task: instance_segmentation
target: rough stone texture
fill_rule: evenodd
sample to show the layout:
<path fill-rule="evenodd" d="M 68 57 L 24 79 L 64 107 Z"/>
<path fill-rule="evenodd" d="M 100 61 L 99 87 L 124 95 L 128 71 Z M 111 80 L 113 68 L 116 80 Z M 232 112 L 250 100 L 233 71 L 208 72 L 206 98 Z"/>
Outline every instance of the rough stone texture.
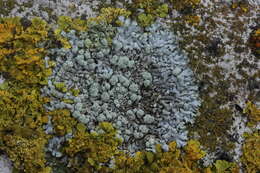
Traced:
<path fill-rule="evenodd" d="M 1 155 L 0 158 L 0 173 L 12 173 L 13 170 L 11 161 L 8 159 L 6 155 Z"/>
<path fill-rule="evenodd" d="M 5 80 L 4 79 L 0 73 L 0 84 L 3 84 Z"/>
<path fill-rule="evenodd" d="M 101 2 L 99 1 L 71 0 L 32 0 L 34 1 L 28 0 L 14 0 L 14 6 L 12 7 L 8 6 L 9 11 L 8 16 L 32 17 L 34 17 L 38 16 L 48 21 L 56 22 L 55 21 L 55 17 L 64 15 L 65 16 L 76 17 L 80 17 L 83 15 L 86 17 L 94 17 L 96 14 L 95 10 L 97 10 L 98 4 Z M 0 18 L 2 14 L 0 11 Z"/>

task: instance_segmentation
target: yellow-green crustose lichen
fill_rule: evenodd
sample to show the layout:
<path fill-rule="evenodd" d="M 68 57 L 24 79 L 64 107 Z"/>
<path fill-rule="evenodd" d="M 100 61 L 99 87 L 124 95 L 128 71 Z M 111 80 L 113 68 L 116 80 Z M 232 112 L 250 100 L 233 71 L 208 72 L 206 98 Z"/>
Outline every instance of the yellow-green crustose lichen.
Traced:
<path fill-rule="evenodd" d="M 0 117 L 1 121 L 0 125 L 1 137 L 1 150 L 5 151 L 13 162 L 16 169 L 25 171 L 26 172 L 38 172 L 51 170 L 46 165 L 44 150 L 45 145 L 47 142 L 48 138 L 41 127 L 44 124 L 48 121 L 47 113 L 43 107 L 43 104 L 47 103 L 49 99 L 45 97 L 41 97 L 40 86 L 46 82 L 46 77 L 51 74 L 51 69 L 45 67 L 44 59 L 43 58 L 45 49 L 39 44 L 47 39 L 47 23 L 38 18 L 32 19 L 32 21 L 28 21 L 28 25 L 21 25 L 23 24 L 20 18 L 4 18 L 0 20 L 0 40 L 1 61 L 0 70 L 5 79 L 0 91 L 0 100 L 1 110 Z"/>
<path fill-rule="evenodd" d="M 35 18 L 30 21 L 25 21 L 19 18 L 4 18 L 0 20 L 0 52 L 1 50 L 0 59 L 0 69 L 2 73 L 6 73 L 9 79 L 13 79 L 24 82 L 29 83 L 44 83 L 47 76 L 51 74 L 51 69 L 45 68 L 43 56 L 44 56 L 45 52 L 43 45 L 39 45 L 45 41 L 46 41 L 48 32 L 47 23 L 39 18 Z"/>
<path fill-rule="evenodd" d="M 164 18 L 168 15 L 169 9 L 169 8 L 168 4 L 159 2 L 160 1 L 152 0 L 135 0 L 133 4 L 130 5 L 130 9 L 132 9 L 133 16 L 136 17 L 137 20 L 141 26 L 145 27 L 150 25 L 155 22 L 156 18 Z M 140 10 L 141 10 L 141 12 L 137 12 Z"/>
<path fill-rule="evenodd" d="M 248 134 L 244 135 L 246 136 L 245 142 L 243 146 L 243 150 L 242 163 L 243 163 L 245 167 L 245 171 L 248 172 L 252 173 L 256 173 L 260 171 L 260 149 L 259 151 L 260 144 L 260 136 L 259 132 L 255 132 L 252 134 Z"/>
<path fill-rule="evenodd" d="M 256 124 L 260 122 L 260 109 L 258 108 L 257 107 L 255 104 L 250 101 L 249 100 L 246 104 L 246 106 L 244 110 L 243 109 L 243 113 L 247 114 L 249 119 L 249 123 L 252 124 Z"/>

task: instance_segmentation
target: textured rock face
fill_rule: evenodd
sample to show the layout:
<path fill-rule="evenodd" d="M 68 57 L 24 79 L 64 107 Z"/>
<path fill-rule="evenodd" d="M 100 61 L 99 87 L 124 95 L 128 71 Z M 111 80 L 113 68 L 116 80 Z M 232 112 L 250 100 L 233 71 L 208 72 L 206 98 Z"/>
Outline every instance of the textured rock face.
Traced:
<path fill-rule="evenodd" d="M 96 15 L 95 11 L 98 7 L 100 1 L 90 1 L 72 0 L 74 1 L 66 0 L 49 0 L 45 1 L 41 0 L 33 0 L 35 1 L 27 0 L 9 0 L 9 5 L 4 5 L 5 9 L 1 11 L 0 12 L 0 17 L 5 16 L 5 17 L 9 16 L 9 17 L 13 16 L 26 17 L 32 18 L 30 17 L 40 17 L 48 21 L 54 22 L 56 16 L 60 16 L 65 15 L 63 16 L 79 17 L 83 15 L 86 17 L 92 17 Z M 8 4 L 8 0 L 7 3 L 2 3 L 4 4 Z"/>
<path fill-rule="evenodd" d="M 141 29 L 136 22 L 128 19 L 120 18 L 123 26 L 116 28 L 109 26 L 100 26 L 93 25 L 88 32 L 81 32 L 77 36 L 75 32 L 63 33 L 72 45 L 72 49 L 52 49 L 50 59 L 56 58 L 57 64 L 52 75 L 49 79 L 48 86 L 42 90 L 44 94 L 53 97 L 53 101 L 45 107 L 50 110 L 56 109 L 67 108 L 72 111 L 72 115 L 81 122 L 86 124 L 89 130 L 94 130 L 98 122 L 107 121 L 112 123 L 117 129 L 124 142 L 123 148 L 133 152 L 142 149 L 153 150 L 154 145 L 157 143 L 165 144 L 170 141 L 176 140 L 179 146 L 183 146 L 187 140 L 187 132 L 184 126 L 188 123 L 193 123 L 197 108 L 200 104 L 198 96 L 198 88 L 195 84 L 192 71 L 187 67 L 187 57 L 180 52 L 174 36 L 162 23 L 157 22 L 145 30 Z M 81 93 L 77 96 L 73 96 L 70 92 L 63 92 L 60 88 L 56 88 L 58 83 L 65 84 L 67 91 L 74 89 L 79 89 Z M 63 100 L 72 100 L 69 103 Z"/>
<path fill-rule="evenodd" d="M 3 173 L 12 173 L 12 172 L 13 167 L 12 169 L 12 163 L 11 162 L 5 155 L 1 155 L 0 158 L 0 172 Z"/>

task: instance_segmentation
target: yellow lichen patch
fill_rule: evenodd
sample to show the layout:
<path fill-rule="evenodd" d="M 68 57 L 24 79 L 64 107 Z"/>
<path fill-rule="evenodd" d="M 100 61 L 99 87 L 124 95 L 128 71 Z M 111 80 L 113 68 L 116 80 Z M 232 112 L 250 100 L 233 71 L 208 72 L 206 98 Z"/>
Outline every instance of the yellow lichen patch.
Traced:
<path fill-rule="evenodd" d="M 44 151 L 45 144 L 47 143 L 47 139 L 48 138 L 44 137 L 44 133 L 41 130 L 37 130 L 39 135 L 38 137 L 34 138 L 25 138 L 16 134 L 6 134 L 1 138 L 2 140 L 3 145 L 0 146 L 0 149 L 5 151 L 13 162 L 13 163 L 16 168 L 25 172 L 30 172 L 35 173 L 43 171 L 46 171 L 46 169 L 51 169 L 46 167 L 45 163 L 46 163 Z"/>
<path fill-rule="evenodd" d="M 255 105 L 250 101 L 249 100 L 246 104 L 246 106 L 244 110 L 243 109 L 243 113 L 246 113 L 249 117 L 250 121 L 253 123 L 259 122 L 260 120 L 260 109 L 257 108 L 256 105 Z"/>
<path fill-rule="evenodd" d="M 70 89 L 70 93 L 71 92 L 73 96 L 78 96 L 80 92 L 80 90 L 78 89 Z"/>
<path fill-rule="evenodd" d="M 224 160 L 217 160 L 212 166 L 212 167 L 205 168 L 203 171 L 203 173 L 239 173 L 239 168 L 237 164 L 233 162 L 229 162 Z"/>
<path fill-rule="evenodd" d="M 8 73 L 9 77 L 21 81 L 28 83 L 33 83 L 46 82 L 45 78 L 51 74 L 51 70 L 45 67 L 44 61 L 43 57 L 45 53 L 44 49 L 39 47 L 39 43 L 46 41 L 48 32 L 47 31 L 48 28 L 46 22 L 38 18 L 32 19 L 30 26 L 26 28 L 22 26 L 19 18 L 5 18 L 0 20 L 0 60 L 0 71 L 3 72 Z"/>
<path fill-rule="evenodd" d="M 48 98 L 40 97 L 40 91 L 35 88 L 36 89 L 30 88 L 19 88 L 18 86 L 12 85 L 10 83 L 10 89 L 6 90 L 0 90 L 0 107 L 1 115 L 0 117 L 1 121 L 0 126 L 7 127 L 7 123 L 3 123 L 6 121 L 10 121 L 14 124 L 20 124 L 21 126 L 25 125 L 32 129 L 40 126 L 44 123 L 46 122 L 45 119 L 46 114 L 42 104 L 46 103 L 50 100 Z"/>
<path fill-rule="evenodd" d="M 62 36 L 61 33 L 62 31 L 67 32 L 71 31 L 69 30 L 82 31 L 86 31 L 87 29 L 87 24 L 86 20 L 82 20 L 78 18 L 72 18 L 68 16 L 59 16 L 58 21 L 58 27 L 54 32 L 56 38 L 62 45 L 65 49 L 70 49 L 71 47 L 71 46 L 67 39 Z"/>
<path fill-rule="evenodd" d="M 166 17 L 167 13 L 168 15 L 168 6 L 167 4 L 163 4 L 158 1 L 154 0 L 137 0 L 134 2 L 134 6 L 135 8 L 144 9 L 145 13 L 155 15 L 153 16 L 163 17 L 161 18 Z"/>
<path fill-rule="evenodd" d="M 102 7 L 100 16 L 102 16 L 106 18 L 107 23 L 111 23 L 115 22 L 115 23 L 120 25 L 120 22 L 116 19 L 120 16 L 129 17 L 129 16 L 131 13 L 131 12 L 125 9 L 121 8 L 116 8 L 111 7 L 107 8 L 103 8 Z"/>
<path fill-rule="evenodd" d="M 72 104 L 74 103 L 74 101 L 70 99 L 62 99 L 61 101 L 65 103 Z"/>
<path fill-rule="evenodd" d="M 103 170 L 107 168 L 102 164 L 108 163 L 112 158 L 118 152 L 117 148 L 121 142 L 120 140 L 116 138 L 116 131 L 111 124 L 107 123 L 101 123 L 99 126 L 99 132 L 93 132 L 89 133 L 84 130 L 84 124 L 77 124 L 77 130 L 74 134 L 73 138 L 69 140 L 67 146 L 64 147 L 64 151 L 71 157 L 69 162 L 73 163 L 73 169 L 79 171 L 84 169 L 90 171 L 99 170 Z M 82 163 L 77 162 L 79 156 Z"/>
<path fill-rule="evenodd" d="M 146 157 L 144 152 L 136 152 L 134 157 L 129 157 L 128 155 L 124 154 L 123 154 L 115 159 L 115 166 L 116 164 L 115 171 L 116 173 L 120 173 L 125 171 L 130 173 L 139 172 L 143 172 L 145 173 L 149 171 L 150 170 L 145 170 L 144 166 L 145 164 L 145 159 Z"/>
<path fill-rule="evenodd" d="M 85 20 L 83 20 L 76 18 L 72 18 L 68 16 L 60 16 L 58 19 L 58 30 L 67 32 L 71 30 L 82 31 L 86 31 L 87 29 L 87 25 L 85 24 L 87 24 Z"/>
<path fill-rule="evenodd" d="M 53 124 L 55 131 L 57 135 L 63 136 L 68 133 L 72 133 L 74 127 L 77 123 L 76 121 L 71 115 L 69 111 L 70 110 L 62 109 L 61 110 L 57 110 L 47 113 L 50 115 L 51 115 L 52 124 Z"/>
<path fill-rule="evenodd" d="M 236 163 L 228 162 L 224 160 L 217 160 L 215 164 L 214 165 L 216 169 L 216 173 L 239 173 L 239 169 L 237 164 L 236 166 Z"/>
<path fill-rule="evenodd" d="M 122 8 L 117 8 L 110 7 L 106 8 L 102 8 L 100 12 L 100 15 L 96 17 L 90 18 L 88 19 L 88 23 L 94 22 L 101 23 L 103 22 L 112 24 L 113 23 L 118 25 L 122 25 L 121 24 L 119 20 L 117 20 L 119 16 L 123 16 L 126 17 L 130 16 L 131 12 L 127 10 Z"/>
<path fill-rule="evenodd" d="M 13 162 L 15 169 L 19 170 L 23 172 L 42 173 L 47 173 L 51 172 L 51 168 L 46 166 L 44 146 L 47 144 L 48 137 L 43 131 L 42 126 L 48 122 L 48 116 L 43 106 L 50 101 L 50 99 L 41 95 L 40 87 L 47 82 L 47 77 L 50 76 L 52 71 L 50 67 L 46 68 L 46 63 L 52 66 L 51 62 L 45 62 L 44 57 L 45 53 L 44 46 L 44 42 L 47 41 L 47 23 L 38 18 L 35 18 L 28 22 L 28 26 L 22 25 L 21 19 L 17 17 L 18 18 L 0 18 L 0 71 L 6 79 L 0 88 L 0 136 L 1 138 L 0 149 L 7 153 L 9 157 Z"/>
<path fill-rule="evenodd" d="M 22 85 L 18 87 L 13 82 L 9 82 L 8 86 L 5 90 L 0 90 L 0 138 L 2 139 L 0 147 L 1 150 L 5 151 L 13 162 L 16 169 L 20 170 L 24 170 L 26 172 L 39 172 L 45 170 L 45 158 L 44 147 L 47 142 L 47 136 L 45 136 L 41 126 L 47 122 L 47 116 L 44 109 L 42 105 L 50 100 L 40 96 L 40 91 L 36 88 L 26 87 Z"/>
<path fill-rule="evenodd" d="M 186 145 L 184 149 L 186 153 L 187 158 L 191 160 L 198 160 L 204 157 L 206 153 L 200 149 L 200 144 L 199 142 L 194 140 L 190 140 L 187 145 Z"/>
<path fill-rule="evenodd" d="M 67 39 L 63 37 L 62 37 L 60 33 L 61 33 L 61 30 L 58 29 L 54 31 L 56 38 L 61 44 L 65 49 L 70 49 L 71 47 L 71 46 Z"/>
<path fill-rule="evenodd" d="M 141 172 L 146 173 L 158 173 L 156 172 L 164 173 L 169 173 L 167 172 L 176 173 L 180 172 L 185 173 L 194 173 L 202 171 L 199 167 L 196 161 L 203 157 L 203 153 L 199 148 L 199 143 L 195 141 L 190 141 L 187 146 L 188 154 L 184 152 L 177 148 L 176 142 L 171 142 L 168 146 L 170 151 L 164 152 L 159 144 L 156 147 L 156 152 L 141 151 L 136 153 L 133 157 L 120 153 L 122 154 L 115 158 L 115 165 L 114 172 L 119 173 L 126 171 L 126 172 L 131 173 Z"/>
<path fill-rule="evenodd" d="M 140 25 L 144 27 L 151 25 L 154 21 L 155 20 L 154 16 L 150 14 L 146 14 L 142 13 L 143 14 L 138 15 L 137 19 Z"/>
<path fill-rule="evenodd" d="M 68 91 L 65 83 L 63 82 L 55 82 L 54 85 L 56 88 L 58 90 L 62 92 L 67 92 Z"/>
<path fill-rule="evenodd" d="M 150 25 L 154 22 L 157 17 L 164 18 L 168 15 L 169 8 L 167 4 L 166 3 L 162 3 L 158 1 L 154 0 L 135 0 L 132 6 L 133 12 L 133 14 L 137 13 L 137 20 L 141 26 L 145 27 Z M 142 9 L 144 12 L 141 13 L 137 12 L 137 9 Z"/>
<path fill-rule="evenodd" d="M 46 39 L 48 32 L 47 33 L 48 26 L 47 28 L 47 23 L 39 18 L 33 18 L 31 21 L 31 26 L 30 26 L 25 29 L 23 28 L 20 32 L 22 33 L 17 33 L 14 35 L 15 39 L 21 39 L 26 41 L 30 41 L 29 42 L 34 44 L 31 45 L 33 45 L 40 42 L 40 41 L 44 41 Z"/>
<path fill-rule="evenodd" d="M 82 20 L 78 18 L 72 18 L 68 16 L 59 16 L 57 23 L 58 23 L 58 27 L 54 32 L 56 39 L 62 44 L 64 48 L 69 49 L 71 48 L 71 46 L 67 39 L 62 36 L 61 33 L 62 31 L 67 32 L 71 31 L 69 30 L 82 31 L 86 31 L 87 29 L 87 24 L 86 20 Z"/>
<path fill-rule="evenodd" d="M 16 25 L 10 21 L 6 21 L 5 23 L 1 24 L 0 25 L 0 44 L 5 43 L 3 42 L 9 41 L 13 39 L 13 33 L 15 30 Z"/>
<path fill-rule="evenodd" d="M 94 22 L 101 24 L 102 23 L 107 23 L 112 24 L 121 25 L 121 21 L 117 20 L 119 16 L 123 16 L 128 17 L 131 13 L 131 12 L 122 8 L 117 8 L 109 7 L 107 8 L 102 8 L 100 12 L 100 15 L 96 17 L 89 18 L 86 20 L 82 20 L 78 18 L 73 18 L 66 16 L 60 16 L 58 19 L 58 27 L 54 32 L 56 39 L 61 43 L 64 48 L 69 49 L 71 48 L 71 46 L 67 39 L 65 38 L 61 35 L 62 31 L 67 32 L 71 30 L 80 31 L 87 31 L 89 25 Z"/>
<path fill-rule="evenodd" d="M 244 165 L 246 169 L 246 172 L 251 173 L 256 173 L 260 171 L 260 136 L 259 132 L 256 132 L 252 134 L 248 134 L 247 133 L 245 142 L 243 146 L 243 155 L 241 160 Z"/>

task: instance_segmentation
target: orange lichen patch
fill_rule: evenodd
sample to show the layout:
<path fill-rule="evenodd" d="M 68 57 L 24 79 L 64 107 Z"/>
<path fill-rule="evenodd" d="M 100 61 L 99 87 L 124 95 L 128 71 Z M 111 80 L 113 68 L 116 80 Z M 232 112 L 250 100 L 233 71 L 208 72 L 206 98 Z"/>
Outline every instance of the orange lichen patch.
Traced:
<path fill-rule="evenodd" d="M 241 160 L 244 165 L 246 169 L 246 172 L 251 173 L 256 173 L 260 171 L 260 152 L 259 147 L 260 149 L 260 136 L 259 132 L 256 132 L 252 134 L 248 134 L 247 133 L 245 142 L 243 146 L 243 155 Z"/>
<path fill-rule="evenodd" d="M 256 37 L 257 36 L 260 36 L 260 29 L 257 29 L 255 32 Z"/>

